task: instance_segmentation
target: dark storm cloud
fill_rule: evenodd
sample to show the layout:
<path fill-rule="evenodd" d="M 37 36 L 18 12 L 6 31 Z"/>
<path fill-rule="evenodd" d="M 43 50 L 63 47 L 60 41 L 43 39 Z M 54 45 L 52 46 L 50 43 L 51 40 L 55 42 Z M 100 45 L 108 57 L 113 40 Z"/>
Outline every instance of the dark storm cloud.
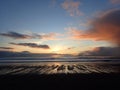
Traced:
<path fill-rule="evenodd" d="M 0 49 L 6 49 L 6 50 L 10 49 L 14 49 L 15 48 L 7 47 L 0 47 Z"/>
<path fill-rule="evenodd" d="M 40 48 L 45 49 L 49 49 L 51 48 L 47 45 L 39 45 L 35 43 L 11 43 L 9 44 L 22 46 L 27 46 L 33 48 Z"/>
<path fill-rule="evenodd" d="M 120 47 L 97 47 L 92 50 L 86 51 L 79 54 L 79 55 L 84 56 L 120 56 Z"/>
<path fill-rule="evenodd" d="M 22 34 L 15 32 L 9 32 L 7 33 L 0 33 L 1 36 L 10 37 L 16 39 L 25 39 L 34 38 L 32 36 L 24 34 Z"/>

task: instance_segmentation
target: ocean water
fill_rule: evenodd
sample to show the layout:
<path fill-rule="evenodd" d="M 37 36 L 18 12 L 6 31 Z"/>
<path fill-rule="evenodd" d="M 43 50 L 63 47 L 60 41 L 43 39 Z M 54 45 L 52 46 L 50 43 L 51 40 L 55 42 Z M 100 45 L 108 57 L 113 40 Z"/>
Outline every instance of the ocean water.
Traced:
<path fill-rule="evenodd" d="M 98 59 L 82 59 L 74 57 L 61 57 L 57 58 L 49 57 L 13 57 L 11 58 L 0 58 L 0 75 L 7 75 L 11 74 L 15 75 L 20 74 L 52 74 L 82 74 L 99 73 L 120 73 L 120 60 L 118 59 L 106 59 L 102 58 Z"/>

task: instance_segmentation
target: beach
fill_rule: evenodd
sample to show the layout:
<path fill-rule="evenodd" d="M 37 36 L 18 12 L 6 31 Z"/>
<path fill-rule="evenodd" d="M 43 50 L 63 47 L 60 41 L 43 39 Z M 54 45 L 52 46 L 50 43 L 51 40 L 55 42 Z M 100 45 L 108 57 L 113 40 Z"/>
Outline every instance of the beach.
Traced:
<path fill-rule="evenodd" d="M 63 90 L 67 89 L 74 90 L 110 90 L 119 90 L 120 88 L 120 84 L 119 86 L 120 80 L 120 74 L 66 74 L 68 75 L 64 74 L 50 75 L 39 75 L 31 74 L 28 74 L 24 75 L 0 75 L 0 79 L 1 87 L 0 85 L 1 90 L 19 90 L 47 90 L 45 89 L 54 90 Z"/>
<path fill-rule="evenodd" d="M 74 90 L 105 90 L 111 89 L 114 90 L 119 90 L 120 88 L 119 84 L 120 82 L 120 64 L 117 62 L 75 62 L 44 62 L 30 63 L 26 62 L 18 63 L 13 62 L 15 63 L 1 63 L 0 68 L 0 82 L 1 88 L 0 90 L 19 90 L 17 89 L 24 90 L 47 90 L 45 89 L 54 90 L 63 90 L 67 89 Z"/>

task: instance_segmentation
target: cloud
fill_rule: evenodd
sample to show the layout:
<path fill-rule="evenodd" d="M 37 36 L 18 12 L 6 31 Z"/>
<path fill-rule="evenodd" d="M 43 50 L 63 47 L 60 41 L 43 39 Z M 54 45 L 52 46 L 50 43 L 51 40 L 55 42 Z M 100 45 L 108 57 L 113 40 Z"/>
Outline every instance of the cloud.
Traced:
<path fill-rule="evenodd" d="M 56 36 L 57 36 L 61 35 L 57 33 L 53 33 L 41 34 L 35 33 L 31 33 L 31 35 L 18 33 L 19 32 L 8 32 L 6 33 L 0 33 L 1 36 L 9 37 L 15 39 L 38 39 L 51 40 L 57 40 Z"/>
<path fill-rule="evenodd" d="M 7 47 L 0 47 L 0 49 L 5 49 L 6 50 L 13 49 L 15 48 Z"/>
<path fill-rule="evenodd" d="M 81 30 L 76 29 L 78 28 L 73 27 L 69 27 L 64 29 L 67 30 L 67 34 L 69 34 L 73 36 L 71 37 L 77 39 L 77 36 L 80 36 L 83 31 Z M 78 39 L 79 39 L 79 38 L 78 37 Z"/>
<path fill-rule="evenodd" d="M 83 40 L 81 39 L 93 40 L 102 41 L 100 40 L 108 41 L 112 43 L 114 43 L 118 45 L 119 47 L 120 43 L 120 9 L 111 9 L 113 10 L 109 10 L 101 13 L 100 16 L 99 16 L 93 20 L 92 20 L 90 24 L 90 28 L 89 29 L 84 31 L 82 30 L 78 30 L 74 28 L 68 28 L 69 32 L 70 33 L 72 38 L 77 39 Z"/>
<path fill-rule="evenodd" d="M 49 49 L 51 48 L 47 45 L 39 45 L 35 43 L 11 43 L 9 44 L 22 46 L 27 46 L 33 48 L 40 48 L 45 49 Z"/>
<path fill-rule="evenodd" d="M 60 35 L 61 34 L 54 33 L 42 34 L 38 34 L 34 33 L 33 35 L 35 38 L 47 40 L 56 40 L 57 38 L 55 37 Z"/>
<path fill-rule="evenodd" d="M 31 59 L 33 59 L 34 60 L 35 58 L 34 57 L 50 57 L 54 55 L 58 55 L 53 53 L 32 53 L 28 51 L 22 51 L 22 52 L 13 52 L 13 51 L 2 51 L 0 50 L 0 57 L 12 57 L 13 60 L 13 57 L 31 57 Z M 26 60 L 26 58 L 22 58 L 22 60 Z M 45 60 L 45 59 L 41 59 L 41 60 Z M 17 58 L 15 58 L 15 61 Z M 33 57 L 33 58 L 32 58 Z"/>
<path fill-rule="evenodd" d="M 80 3 L 79 1 L 67 0 L 66 0 L 62 3 L 62 7 L 71 15 L 69 16 L 75 16 L 75 15 L 79 16 L 83 14 L 79 9 Z"/>
<path fill-rule="evenodd" d="M 113 4 L 120 4 L 120 0 L 111 0 L 109 1 Z"/>
<path fill-rule="evenodd" d="M 78 55 L 83 56 L 120 56 L 119 50 L 120 52 L 120 47 L 97 47 L 92 50 L 82 52 Z"/>
<path fill-rule="evenodd" d="M 34 38 L 32 36 L 24 34 L 22 34 L 15 32 L 10 32 L 6 33 L 0 33 L 1 36 L 12 37 L 10 38 L 19 39 L 29 39 Z"/>
<path fill-rule="evenodd" d="M 67 50 L 70 50 L 76 48 L 74 47 L 71 47 L 67 48 Z"/>

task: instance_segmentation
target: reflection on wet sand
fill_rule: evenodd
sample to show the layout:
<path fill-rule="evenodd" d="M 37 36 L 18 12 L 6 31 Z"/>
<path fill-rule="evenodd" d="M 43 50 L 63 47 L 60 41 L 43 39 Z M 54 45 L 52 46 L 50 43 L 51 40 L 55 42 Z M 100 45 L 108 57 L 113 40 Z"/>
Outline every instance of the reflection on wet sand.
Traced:
<path fill-rule="evenodd" d="M 63 74 L 61 73 L 67 74 L 82 73 L 86 74 L 91 73 L 120 73 L 120 64 L 116 63 L 87 63 L 81 62 L 83 63 L 77 62 L 45 62 L 47 63 L 43 62 L 39 62 L 41 63 L 23 63 L 19 64 L 21 63 L 17 64 L 18 63 L 12 64 L 6 64 L 0 65 L 0 75 L 11 74 Z"/>

